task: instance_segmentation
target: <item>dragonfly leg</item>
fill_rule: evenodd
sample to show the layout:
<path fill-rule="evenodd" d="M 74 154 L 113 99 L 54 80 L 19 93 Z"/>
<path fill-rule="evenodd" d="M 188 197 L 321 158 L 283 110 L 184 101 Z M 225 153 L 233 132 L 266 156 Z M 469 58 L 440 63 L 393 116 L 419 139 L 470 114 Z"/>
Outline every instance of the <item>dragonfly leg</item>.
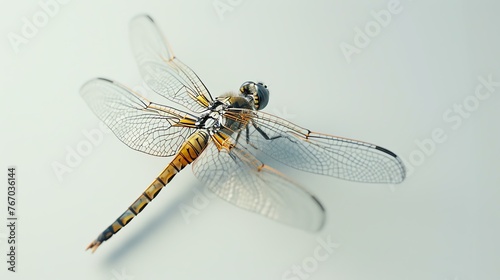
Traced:
<path fill-rule="evenodd" d="M 283 137 L 280 135 L 272 137 L 270 137 L 257 125 L 253 122 L 252 123 L 253 127 L 267 140 L 273 140 L 279 138 Z M 249 140 L 249 134 L 247 137 L 247 140 Z M 248 127 L 247 129 L 247 135 L 248 133 Z"/>
<path fill-rule="evenodd" d="M 257 149 L 257 148 L 254 144 L 250 142 L 250 137 L 248 125 L 246 125 L 245 129 L 246 143 L 255 149 Z M 238 138 L 239 136 L 241 132 L 239 132 L 238 134 Z"/>
<path fill-rule="evenodd" d="M 273 140 L 275 139 L 283 137 L 280 135 L 272 137 L 270 137 L 257 125 L 252 121 L 252 126 L 261 134 L 264 139 L 269 140 Z M 246 139 L 246 143 L 256 149 L 258 149 L 258 147 L 251 143 L 250 138 L 250 134 L 248 126 L 248 123 L 245 128 Z M 240 133 L 239 132 L 237 137 L 239 137 Z"/>

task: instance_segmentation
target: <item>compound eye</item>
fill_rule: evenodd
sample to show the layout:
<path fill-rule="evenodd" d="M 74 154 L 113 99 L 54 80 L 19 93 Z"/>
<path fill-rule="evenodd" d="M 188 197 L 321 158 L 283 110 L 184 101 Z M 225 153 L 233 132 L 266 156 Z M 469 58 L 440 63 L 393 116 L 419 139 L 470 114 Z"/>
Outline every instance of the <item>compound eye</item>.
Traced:
<path fill-rule="evenodd" d="M 255 106 L 257 110 L 261 110 L 265 108 L 267 105 L 269 101 L 269 96 L 270 94 L 268 88 L 267 90 L 267 86 L 260 82 L 256 84 L 257 90 L 257 99 L 254 98 L 254 100 Z"/>
<path fill-rule="evenodd" d="M 245 96 L 250 96 L 253 98 L 254 104 L 255 109 L 260 110 L 264 108 L 265 108 L 268 103 L 269 99 L 269 91 L 267 88 L 267 86 L 262 83 L 257 83 L 249 81 L 245 82 L 240 88 L 240 92 Z"/>
<path fill-rule="evenodd" d="M 248 81 L 244 83 L 243 83 L 240 88 L 240 92 L 245 96 L 252 95 L 256 94 L 257 92 L 256 84 L 254 82 Z"/>

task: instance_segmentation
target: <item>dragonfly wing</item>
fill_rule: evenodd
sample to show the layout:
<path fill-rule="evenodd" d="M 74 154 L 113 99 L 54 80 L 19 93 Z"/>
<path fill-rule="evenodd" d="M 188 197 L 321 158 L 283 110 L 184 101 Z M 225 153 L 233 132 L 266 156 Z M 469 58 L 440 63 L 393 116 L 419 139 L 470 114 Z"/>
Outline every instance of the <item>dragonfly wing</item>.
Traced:
<path fill-rule="evenodd" d="M 376 145 L 351 139 L 313 132 L 273 115 L 258 111 L 253 111 L 253 116 L 247 127 L 240 131 L 239 143 L 250 146 L 285 164 L 297 169 L 314 173 L 331 176 L 352 181 L 378 183 L 399 183 L 404 180 L 406 173 L 404 165 L 400 158 L 391 151 Z M 243 109 L 231 109 L 234 116 L 241 115 Z"/>
<path fill-rule="evenodd" d="M 151 17 L 144 15 L 133 19 L 130 24 L 130 33 L 132 48 L 142 76 L 146 83 L 152 90 L 166 98 L 183 106 L 195 112 L 200 112 L 204 110 L 213 99 L 206 87 L 196 74 L 187 66 L 174 56 L 172 51 L 164 39 L 159 29 Z"/>
<path fill-rule="evenodd" d="M 193 164 L 193 173 L 211 190 L 221 198 L 239 207 L 259 214 L 282 223 L 306 230 L 315 231 L 321 229 L 325 219 L 325 210 L 319 201 L 311 194 L 273 169 L 263 164 L 250 154 L 244 148 L 234 147 L 229 150 L 223 149 L 219 150 L 213 141 Z"/>
<path fill-rule="evenodd" d="M 170 156 L 174 154 L 181 145 L 195 130 L 194 128 L 184 127 L 178 123 L 180 120 L 195 119 L 195 116 L 179 110 L 153 103 L 118 83 L 106 79 L 98 78 L 89 81 L 82 86 L 80 93 L 89 106 L 93 111 L 113 132 L 120 140 L 131 148 L 142 152 L 157 156 Z"/>

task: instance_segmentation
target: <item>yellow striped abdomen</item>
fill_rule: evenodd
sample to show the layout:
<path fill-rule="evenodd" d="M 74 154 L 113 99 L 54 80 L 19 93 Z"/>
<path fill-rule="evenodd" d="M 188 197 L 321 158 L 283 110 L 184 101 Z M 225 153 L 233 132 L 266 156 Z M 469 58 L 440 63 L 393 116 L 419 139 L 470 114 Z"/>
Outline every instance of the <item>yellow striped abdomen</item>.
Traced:
<path fill-rule="evenodd" d="M 165 185 L 169 183 L 177 173 L 196 159 L 207 146 L 209 137 L 205 131 L 197 131 L 188 138 L 181 147 L 179 151 L 172 161 L 139 197 L 130 205 L 128 209 L 99 235 L 94 241 L 90 243 L 87 249 L 92 249 L 92 253 L 98 248 L 101 243 L 107 240 L 126 225 L 146 207 L 148 203 L 154 199 Z"/>

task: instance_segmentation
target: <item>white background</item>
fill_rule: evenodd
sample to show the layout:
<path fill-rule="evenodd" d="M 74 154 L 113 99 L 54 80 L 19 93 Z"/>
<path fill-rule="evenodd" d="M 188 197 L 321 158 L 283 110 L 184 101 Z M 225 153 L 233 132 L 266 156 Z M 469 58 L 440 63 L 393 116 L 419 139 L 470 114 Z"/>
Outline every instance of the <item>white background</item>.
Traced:
<path fill-rule="evenodd" d="M 356 29 L 374 25 L 373 13 L 387 8 L 389 1 L 226 1 L 70 1 L 62 6 L 27 40 L 16 47 L 8 38 L 21 35 L 25 17 L 33 23 L 33 16 L 44 12 L 38 1 L 4 1 L 0 14 L 1 164 L 5 186 L 7 165 L 18 167 L 18 273 L 7 272 L 7 265 L 1 256 L 1 279 L 306 279 L 395 279 L 483 280 L 500 278 L 500 253 L 499 122 L 500 86 L 480 101 L 474 95 L 480 76 L 500 81 L 499 1 L 401 0 L 398 12 L 363 45 L 355 43 Z M 96 76 L 110 77 L 138 90 L 144 90 L 128 42 L 128 21 L 142 12 L 153 16 L 179 57 L 199 74 L 214 95 L 236 90 L 246 80 L 266 81 L 272 98 L 266 110 L 316 131 L 363 140 L 392 149 L 408 163 L 408 180 L 397 186 L 354 183 L 277 167 L 319 197 L 329 213 L 324 230 L 315 234 L 284 226 L 215 199 L 204 201 L 203 186 L 187 168 L 129 225 L 92 254 L 83 249 L 130 204 L 170 161 L 130 150 L 106 130 L 99 130 L 99 123 L 77 92 L 83 83 Z M 73 151 L 89 143 L 85 132 L 103 135 L 80 160 L 66 161 Z M 318 239 L 334 241 L 338 246 L 322 260 L 317 260 Z M 431 138 L 434 130 L 442 131 L 441 143 L 428 144 L 426 154 L 417 143 Z M 0 227 L 0 245 L 2 257 L 7 253 L 7 228 Z M 0 217 L 6 216 L 6 187 L 0 191 Z M 359 49 L 348 57 L 340 50 L 343 42 Z M 71 172 L 56 174 L 54 164 L 66 165 Z M 182 215 L 181 206 L 196 208 L 196 215 Z M 226 3 L 231 9 L 217 13 L 214 3 Z M 461 116 L 453 107 L 465 103 L 468 110 Z M 149 98 L 166 104 L 161 98 L 150 93 Z M 290 271 L 296 265 L 304 274 Z"/>

